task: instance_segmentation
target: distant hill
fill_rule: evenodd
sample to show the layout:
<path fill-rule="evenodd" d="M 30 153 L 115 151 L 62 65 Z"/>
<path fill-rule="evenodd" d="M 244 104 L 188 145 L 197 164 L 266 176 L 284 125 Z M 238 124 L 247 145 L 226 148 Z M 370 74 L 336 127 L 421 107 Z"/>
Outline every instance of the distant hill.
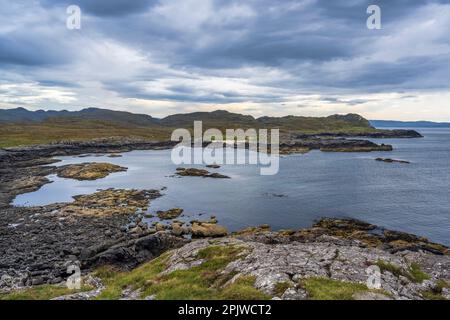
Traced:
<path fill-rule="evenodd" d="M 17 108 L 15 109 L 10 109 L 0 110 L 0 122 L 19 123 L 53 121 L 58 121 L 60 122 L 65 120 L 69 122 L 86 120 L 95 121 L 110 122 L 115 124 L 145 126 L 149 126 L 158 124 L 159 120 L 144 114 L 135 114 L 128 112 L 108 110 L 109 109 L 87 108 L 80 111 L 45 111 L 41 110 L 35 111 L 30 111 L 24 108 Z"/>
<path fill-rule="evenodd" d="M 161 125 L 169 127 L 177 127 L 188 128 L 192 127 L 194 121 L 202 121 L 204 127 L 216 128 L 229 127 L 229 128 L 240 127 L 246 128 L 251 127 L 258 127 L 258 122 L 254 117 L 221 110 L 211 112 L 196 112 L 184 114 L 177 114 L 168 116 L 160 120 Z"/>
<path fill-rule="evenodd" d="M 0 110 L 0 122 L 18 124 L 23 123 L 66 124 L 70 126 L 84 121 L 95 122 L 104 126 L 108 124 L 125 127 L 136 126 L 140 127 L 179 128 L 193 128 L 193 121 L 203 121 L 203 128 L 278 128 L 282 130 L 310 132 L 314 131 L 327 132 L 349 130 L 363 131 L 373 129 L 368 120 L 356 114 L 334 115 L 327 117 L 304 117 L 300 116 L 268 117 L 255 118 L 249 115 L 244 115 L 221 110 L 210 112 L 197 112 L 171 115 L 161 119 L 155 118 L 148 115 L 94 108 L 89 108 L 78 111 L 30 111 L 23 108 Z"/>
<path fill-rule="evenodd" d="M 244 115 L 221 110 L 210 112 L 198 112 L 172 115 L 161 119 L 155 118 L 148 115 L 94 108 L 89 108 L 78 111 L 30 111 L 23 108 L 0 110 L 0 147 L 40 144 L 58 141 L 77 140 L 88 140 L 98 138 L 125 137 L 142 138 L 156 141 L 169 140 L 172 132 L 176 128 L 192 129 L 194 121 L 199 120 L 203 121 L 203 129 L 214 128 L 222 130 L 227 129 L 246 128 L 279 128 L 282 133 L 309 134 L 326 134 L 333 133 L 358 135 L 362 133 L 373 133 L 375 130 L 366 119 L 356 114 L 340 115 L 334 115 L 327 117 L 307 117 L 295 116 L 255 118 L 249 115 Z"/>
<path fill-rule="evenodd" d="M 370 122 L 372 126 L 376 127 L 377 128 L 384 128 L 388 127 L 395 128 L 450 128 L 450 123 L 441 122 L 421 121 L 400 121 L 378 120 L 371 120 Z"/>

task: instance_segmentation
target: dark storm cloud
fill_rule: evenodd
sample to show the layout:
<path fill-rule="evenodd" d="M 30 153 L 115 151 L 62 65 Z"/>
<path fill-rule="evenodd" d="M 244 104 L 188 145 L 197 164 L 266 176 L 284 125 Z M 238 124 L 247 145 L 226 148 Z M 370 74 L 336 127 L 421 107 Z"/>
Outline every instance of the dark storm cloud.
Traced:
<path fill-rule="evenodd" d="M 98 16 L 121 16 L 145 11 L 151 6 L 158 2 L 158 0 L 42 0 L 42 4 L 48 7 L 62 6 L 77 5 L 81 8 L 82 12 Z"/>
<path fill-rule="evenodd" d="M 69 59 L 69 55 L 68 52 L 63 52 L 59 46 L 52 40 L 46 39 L 38 39 L 25 33 L 13 33 L 6 35 L 0 35 L 0 66 L 4 65 L 5 68 L 11 65 L 22 65 L 30 67 L 37 66 L 46 66 L 57 65 L 63 63 Z"/>

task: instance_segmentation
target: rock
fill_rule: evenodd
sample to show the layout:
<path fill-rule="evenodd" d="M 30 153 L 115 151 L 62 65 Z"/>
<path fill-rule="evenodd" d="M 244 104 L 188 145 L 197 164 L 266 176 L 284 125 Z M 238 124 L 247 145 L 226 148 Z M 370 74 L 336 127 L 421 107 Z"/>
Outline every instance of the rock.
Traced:
<path fill-rule="evenodd" d="M 182 223 L 178 223 L 174 222 L 171 226 L 171 232 L 176 236 L 181 236 L 188 233 L 188 229 L 183 227 Z"/>
<path fill-rule="evenodd" d="M 450 300 L 450 288 L 443 288 L 441 294 L 445 299 Z"/>
<path fill-rule="evenodd" d="M 165 225 L 164 225 L 160 223 L 156 223 L 155 226 L 155 228 L 157 232 L 160 231 L 164 231 L 166 229 Z"/>
<path fill-rule="evenodd" d="M 410 162 L 409 161 L 399 160 L 387 158 L 376 158 L 375 160 L 380 162 L 393 163 L 410 164 Z"/>
<path fill-rule="evenodd" d="M 189 242 L 189 240 L 171 235 L 163 232 L 147 235 L 136 239 L 132 239 L 128 241 L 119 243 L 106 249 L 90 257 L 83 262 L 83 268 L 87 267 L 91 268 L 104 265 L 110 265 L 119 267 L 125 269 L 133 268 L 145 261 L 147 261 L 160 255 L 167 250 L 179 247 Z"/>
<path fill-rule="evenodd" d="M 305 154 L 311 151 L 310 150 L 310 149 L 306 147 L 302 147 L 294 146 L 291 147 L 285 146 L 282 148 L 280 148 L 279 153 L 280 155 L 299 154 Z"/>
<path fill-rule="evenodd" d="M 128 169 L 123 167 L 107 163 L 84 163 L 80 164 L 73 164 L 60 167 L 57 169 L 57 173 L 58 177 L 75 179 L 76 180 L 95 180 L 99 179 L 104 178 L 110 174 L 116 172 L 120 172 L 125 171 Z"/>
<path fill-rule="evenodd" d="M 122 157 L 122 155 L 114 153 L 111 154 L 107 156 L 110 158 L 117 158 Z"/>
<path fill-rule="evenodd" d="M 221 179 L 230 179 L 230 177 L 222 174 L 216 173 L 210 173 L 210 174 L 205 177 L 207 177 Z"/>
<path fill-rule="evenodd" d="M 207 168 L 211 168 L 216 169 L 220 168 L 221 166 L 216 164 L 212 164 L 210 165 L 206 165 Z"/>
<path fill-rule="evenodd" d="M 158 211 L 157 214 L 158 217 L 163 220 L 167 220 L 174 219 L 178 217 L 183 213 L 183 209 L 179 208 L 175 208 L 165 211 Z"/>
<path fill-rule="evenodd" d="M 282 300 L 307 300 L 307 295 L 306 291 L 300 288 L 296 289 L 294 288 L 288 288 L 283 294 L 281 297 Z"/>
<path fill-rule="evenodd" d="M 220 237 L 224 236 L 228 234 L 228 230 L 224 227 L 216 224 L 210 223 L 194 222 L 192 225 L 191 230 L 193 237 Z"/>
<path fill-rule="evenodd" d="M 37 278 L 33 278 L 31 281 L 31 284 L 34 286 L 40 285 L 44 284 L 44 279 L 41 277 L 35 277 Z"/>
<path fill-rule="evenodd" d="M 176 175 L 181 176 L 190 176 L 199 177 L 220 178 L 225 179 L 230 178 L 230 177 L 217 173 L 211 173 L 208 171 L 203 169 L 191 168 L 177 168 L 176 171 Z"/>

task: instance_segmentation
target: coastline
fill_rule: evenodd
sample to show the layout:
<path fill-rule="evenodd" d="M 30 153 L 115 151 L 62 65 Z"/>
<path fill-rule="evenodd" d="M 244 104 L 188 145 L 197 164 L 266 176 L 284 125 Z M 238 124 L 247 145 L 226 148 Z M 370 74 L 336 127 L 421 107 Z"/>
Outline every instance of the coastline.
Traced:
<path fill-rule="evenodd" d="M 195 262 L 195 252 L 188 248 L 206 249 L 213 242 L 221 246 L 236 245 L 249 247 L 253 252 L 263 245 L 274 250 L 286 250 L 290 248 L 303 248 L 295 251 L 293 259 L 299 259 L 305 251 L 314 249 L 314 259 L 328 260 L 327 248 L 348 253 L 352 257 L 370 255 L 374 263 L 380 260 L 394 261 L 405 271 L 413 264 L 434 272 L 425 286 L 413 284 L 408 294 L 394 291 L 384 297 L 400 299 L 408 298 L 415 299 L 425 298 L 421 292 L 429 292 L 441 280 L 448 282 L 449 252 L 447 247 L 410 234 L 383 229 L 357 220 L 322 219 L 307 229 L 272 232 L 268 226 L 249 228 L 227 236 L 223 231 L 212 240 L 200 239 L 213 234 L 204 233 L 199 239 L 190 239 L 192 225 L 177 225 L 175 219 L 170 227 L 148 226 L 141 221 L 149 201 L 161 196 L 158 190 L 104 190 L 90 195 L 75 197 L 75 203 L 60 203 L 37 207 L 12 207 L 9 202 L 19 194 L 34 191 L 49 182 L 46 176 L 56 172 L 53 156 L 74 155 L 93 153 L 114 154 L 133 150 L 156 149 L 166 149 L 173 146 L 174 142 L 153 142 L 129 139 L 120 141 L 107 139 L 100 141 L 81 142 L 6 149 L 0 154 L 1 171 L 0 204 L 2 219 L 2 232 L 5 236 L 0 272 L 5 276 L 0 284 L 4 292 L 28 290 L 44 285 L 61 285 L 67 277 L 66 269 L 68 263 L 78 263 L 84 276 L 91 277 L 97 268 L 112 266 L 130 272 L 140 265 L 148 263 L 165 252 L 172 252 L 173 259 L 187 250 Z M 246 268 L 260 270 L 266 279 L 279 274 L 280 270 L 262 271 L 256 262 L 238 270 L 243 277 L 254 277 L 251 287 L 268 296 L 283 299 L 302 299 L 313 297 L 291 277 L 284 281 L 275 281 L 270 285 L 261 285 L 257 274 L 250 273 Z M 331 281 L 348 281 L 361 284 L 361 274 L 358 279 L 351 276 L 356 266 L 349 266 L 352 272 L 336 277 L 330 270 L 336 258 L 325 267 L 318 262 L 314 275 L 307 272 L 296 278 L 307 279 L 325 278 Z M 360 148 L 363 140 L 308 138 L 308 142 L 314 141 L 323 147 L 323 143 L 334 146 L 336 152 L 345 149 L 342 145 Z M 302 150 L 303 145 L 296 142 L 282 145 L 288 152 Z M 274 290 L 281 282 L 290 284 L 282 294 Z M 208 228 L 218 223 L 209 221 L 204 223 Z M 278 267 L 284 270 L 294 266 L 285 265 Z M 398 277 L 395 281 L 406 281 Z M 143 298 L 139 293 L 135 298 Z M 128 210 L 116 210 L 123 207 Z"/>

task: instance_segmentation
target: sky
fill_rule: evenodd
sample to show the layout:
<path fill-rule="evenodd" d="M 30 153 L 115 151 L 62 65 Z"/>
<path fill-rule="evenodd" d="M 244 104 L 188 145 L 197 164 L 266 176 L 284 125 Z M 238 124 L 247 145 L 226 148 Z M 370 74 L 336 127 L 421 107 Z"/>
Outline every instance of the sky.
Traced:
<path fill-rule="evenodd" d="M 318 0 L 99 0 L 0 0 L 0 109 L 25 107 L 31 110 L 77 110 L 88 107 L 95 107 L 149 114 L 160 118 L 169 114 L 222 109 L 257 116 L 281 116 L 288 115 L 325 116 L 337 113 L 357 113 L 371 119 L 450 121 L 450 0 L 350 0 L 340 1 Z M 69 30 L 65 24 L 70 15 L 66 10 L 70 4 L 81 8 L 81 29 Z M 378 5 L 381 10 L 381 29 L 367 29 L 368 5 Z"/>

